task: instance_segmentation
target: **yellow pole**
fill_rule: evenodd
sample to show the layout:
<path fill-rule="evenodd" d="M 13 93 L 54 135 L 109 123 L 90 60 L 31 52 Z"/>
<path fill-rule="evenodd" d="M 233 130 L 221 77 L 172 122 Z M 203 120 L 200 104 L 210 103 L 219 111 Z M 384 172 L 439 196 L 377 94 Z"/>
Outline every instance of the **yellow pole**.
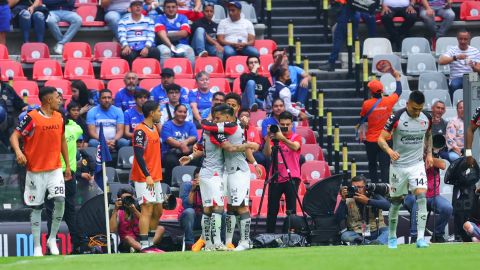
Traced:
<path fill-rule="evenodd" d="M 288 46 L 294 46 L 294 42 L 293 35 L 294 35 L 293 30 L 293 22 L 291 19 L 288 24 Z"/>
<path fill-rule="evenodd" d="M 303 63 L 303 68 L 306 74 L 307 73 L 308 75 L 309 71 L 309 61 L 307 57 L 305 57 Z"/>
<path fill-rule="evenodd" d="M 351 165 L 351 178 L 355 177 L 357 174 L 357 167 L 356 163 L 355 158 L 352 158 Z"/>
<path fill-rule="evenodd" d="M 320 91 L 318 94 L 318 116 L 320 117 L 324 117 L 324 95 L 323 91 Z M 330 126 L 331 124 L 331 119 L 330 120 Z M 327 117 L 328 119 L 328 114 Z M 331 115 L 329 116 L 331 117 Z M 331 133 L 330 134 L 331 136 Z"/>
<path fill-rule="evenodd" d="M 333 112 L 329 111 L 327 113 L 327 136 L 331 136 L 332 134 L 332 113 Z"/>
<path fill-rule="evenodd" d="M 269 0 L 266 0 L 266 11 L 271 11 L 272 7 L 272 3 L 271 2 L 273 1 Z"/>
<path fill-rule="evenodd" d="M 301 63 L 301 43 L 300 38 L 297 37 L 296 39 L 295 46 L 296 50 L 295 51 L 295 63 L 296 65 L 300 65 Z"/>
<path fill-rule="evenodd" d="M 368 58 L 365 57 L 363 60 L 363 82 L 368 82 L 369 77 L 368 64 Z"/>
<path fill-rule="evenodd" d="M 340 151 L 340 136 L 339 127 L 337 126 L 335 126 L 334 131 L 334 151 Z"/>
<path fill-rule="evenodd" d="M 348 150 L 347 145 L 344 141 L 342 149 L 342 170 L 344 171 L 348 171 Z"/>
<path fill-rule="evenodd" d="M 312 85 L 311 89 L 312 93 L 311 91 L 311 96 L 312 100 L 316 100 L 317 98 L 317 79 L 316 75 L 314 75 L 312 76 L 311 85 Z"/>
<path fill-rule="evenodd" d="M 351 46 L 353 45 L 352 36 L 353 36 L 352 33 L 352 24 L 350 21 L 347 25 L 347 46 Z"/>
<path fill-rule="evenodd" d="M 357 40 L 355 40 L 355 64 L 360 64 L 360 54 L 361 56 L 360 47 L 360 42 L 357 38 Z"/>

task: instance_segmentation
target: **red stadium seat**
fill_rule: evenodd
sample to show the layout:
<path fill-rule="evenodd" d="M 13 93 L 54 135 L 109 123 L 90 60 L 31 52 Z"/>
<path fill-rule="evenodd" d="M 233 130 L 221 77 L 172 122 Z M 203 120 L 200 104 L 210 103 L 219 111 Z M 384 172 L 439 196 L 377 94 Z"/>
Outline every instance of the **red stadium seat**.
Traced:
<path fill-rule="evenodd" d="M 98 5 L 98 1 L 96 0 L 75 0 L 75 7 L 86 6 L 91 5 L 89 6 L 94 6 Z"/>
<path fill-rule="evenodd" d="M 63 61 L 67 61 L 71 59 L 82 59 L 91 61 L 92 57 L 92 53 L 91 48 L 89 44 L 85 42 L 69 42 L 64 45 L 63 52 Z"/>
<path fill-rule="evenodd" d="M 82 26 L 91 27 L 101 27 L 105 26 L 105 22 L 103 21 L 95 21 L 95 20 L 97 13 L 97 6 L 93 5 L 82 5 L 84 6 L 79 6 L 76 10 L 77 14 L 82 18 Z"/>
<path fill-rule="evenodd" d="M 225 78 L 210 78 L 209 83 L 210 81 L 210 87 L 212 91 L 217 92 L 219 91 L 227 94 L 231 92 L 230 85 L 229 81 Z"/>
<path fill-rule="evenodd" d="M 37 83 L 33 81 L 14 81 L 13 84 L 13 88 L 17 94 L 21 97 L 25 96 L 23 95 L 30 96 L 38 96 L 39 90 Z"/>
<path fill-rule="evenodd" d="M 175 75 L 175 78 L 182 78 L 189 79 L 193 78 L 192 66 L 191 65 L 190 61 L 186 58 L 168 58 L 170 59 L 166 59 L 163 65 L 163 68 L 170 68 L 174 71 Z"/>
<path fill-rule="evenodd" d="M 296 199 L 295 197 L 296 203 L 296 215 L 301 216 L 303 216 L 303 213 L 301 209 L 300 205 Z M 300 195 L 299 193 L 299 198 L 302 203 L 303 206 L 303 195 Z"/>
<path fill-rule="evenodd" d="M 311 185 L 314 183 L 319 181 L 327 177 L 331 176 L 330 171 L 328 165 L 325 161 L 320 161 L 315 160 L 311 161 L 308 161 L 303 164 L 301 168 L 301 178 L 305 183 L 309 183 Z"/>
<path fill-rule="evenodd" d="M 308 127 L 298 126 L 296 129 L 296 133 L 302 136 L 302 143 L 305 144 L 315 144 L 317 143 L 315 135 L 312 130 Z"/>
<path fill-rule="evenodd" d="M 226 76 L 230 78 L 238 78 L 242 73 L 247 72 L 248 72 L 248 68 L 246 64 L 246 62 L 247 56 L 231 56 L 226 60 L 226 64 L 225 68 Z"/>
<path fill-rule="evenodd" d="M 172 210 L 169 210 L 163 209 L 163 211 L 162 215 L 160 219 L 163 221 L 169 220 L 173 221 L 177 221 L 178 220 L 179 210 L 182 206 L 182 201 L 180 198 L 176 198 L 177 203 L 176 204 L 176 208 Z"/>
<path fill-rule="evenodd" d="M 89 60 L 71 59 L 71 60 L 67 61 L 65 65 L 64 74 L 64 78 L 66 79 L 73 80 L 89 78 L 93 79 L 94 77 L 93 65 L 92 64 Z"/>
<path fill-rule="evenodd" d="M 99 42 L 95 44 L 94 49 L 94 61 L 101 62 L 105 59 L 112 58 L 120 58 L 121 52 L 121 48 L 119 43 L 115 42 Z"/>
<path fill-rule="evenodd" d="M 104 89 L 105 89 L 105 85 L 104 85 L 103 81 L 95 79 L 83 79 L 82 81 L 84 82 L 89 90 L 93 90 L 91 89 L 98 91 Z"/>
<path fill-rule="evenodd" d="M 41 103 L 38 96 L 28 96 L 27 100 L 27 104 L 30 105 L 39 105 L 40 107 Z"/>
<path fill-rule="evenodd" d="M 270 78 L 271 76 L 269 71 L 271 66 L 274 62 L 273 56 L 270 54 L 266 54 L 268 55 L 261 55 L 260 58 L 260 64 L 262 68 L 262 75 Z"/>
<path fill-rule="evenodd" d="M 33 63 L 39 60 L 44 59 L 50 59 L 50 55 L 48 46 L 44 43 L 36 42 L 27 42 L 29 43 L 24 43 L 21 48 L 21 62 L 29 63 Z"/>
<path fill-rule="evenodd" d="M 258 211 L 260 207 L 260 203 L 261 197 L 258 197 L 256 196 L 251 198 L 251 213 L 252 217 L 256 217 L 258 213 Z M 268 196 L 265 196 L 263 201 L 262 203 L 262 207 L 260 211 L 260 217 L 264 217 L 264 219 L 267 215 L 268 201 Z"/>
<path fill-rule="evenodd" d="M 324 157 L 323 152 L 321 148 L 318 144 L 302 144 L 301 149 L 301 154 L 304 156 L 306 161 L 319 160 L 324 160 Z"/>
<path fill-rule="evenodd" d="M 250 181 L 250 195 L 252 198 L 255 197 L 260 197 L 262 196 L 263 188 L 265 181 L 263 180 L 255 179 Z M 265 191 L 265 197 L 269 196 L 268 195 L 268 188 L 266 188 Z"/>
<path fill-rule="evenodd" d="M 265 55 L 272 55 L 273 51 L 277 48 L 277 44 L 272 40 L 267 40 L 255 40 L 254 46 L 259 52 L 260 56 Z"/>
<path fill-rule="evenodd" d="M 107 89 L 111 90 L 112 92 L 112 96 L 115 96 L 119 91 L 125 87 L 125 84 L 123 79 L 113 79 L 115 80 L 110 80 L 107 85 Z"/>
<path fill-rule="evenodd" d="M 253 164 L 249 164 L 250 172 L 251 173 L 250 178 L 252 180 L 258 179 L 259 180 L 265 180 L 266 178 L 266 170 L 264 166 L 260 164 L 256 165 L 261 169 L 262 173 L 262 176 L 258 175 Z"/>
<path fill-rule="evenodd" d="M 233 87 L 232 92 L 234 93 L 238 93 L 236 94 L 242 95 L 242 92 L 240 86 L 240 78 L 238 77 L 234 79 L 233 83 Z"/>
<path fill-rule="evenodd" d="M 220 58 L 216 57 L 198 57 L 195 62 L 195 69 L 194 73 L 196 74 L 202 71 L 209 73 L 210 78 L 221 78 L 225 77 L 225 74 L 222 61 Z"/>
<path fill-rule="evenodd" d="M 250 115 L 250 125 L 254 125 L 258 127 L 261 127 L 262 122 L 266 117 L 266 112 L 262 110 L 258 110 L 254 112 L 251 112 Z"/>
<path fill-rule="evenodd" d="M 460 9 L 460 19 L 463 20 L 469 21 L 474 20 L 480 20 L 480 2 L 470 1 L 466 1 L 461 4 Z"/>
<path fill-rule="evenodd" d="M 56 88 L 58 92 L 62 93 L 62 95 L 66 96 L 70 96 L 72 95 L 71 86 L 71 82 L 68 80 L 50 80 L 45 82 L 45 86 L 49 86 L 54 87 Z"/>
<path fill-rule="evenodd" d="M 196 86 L 196 81 L 193 79 L 175 79 L 175 83 L 190 90 L 193 89 L 194 89 L 198 86 Z"/>
<path fill-rule="evenodd" d="M 19 62 L 14 61 L 10 60 L 2 60 L 1 62 L 0 60 L 0 65 L 1 77 L 2 81 L 8 81 L 10 77 L 14 79 L 12 80 L 25 80 L 27 79 L 24 74 L 22 66 Z"/>
<path fill-rule="evenodd" d="M 103 59 L 105 60 L 101 63 L 100 72 L 100 79 L 107 79 L 105 80 L 114 79 L 123 79 L 126 73 L 130 71 L 130 69 L 129 65 L 127 61 L 123 59 Z"/>
<path fill-rule="evenodd" d="M 306 187 L 305 185 L 301 180 L 299 186 L 298 194 L 302 196 L 306 193 Z"/>
<path fill-rule="evenodd" d="M 155 87 L 161 84 L 161 79 L 145 79 L 141 80 L 139 85 L 140 87 L 145 89 L 149 91 L 150 91 Z"/>
<path fill-rule="evenodd" d="M 63 74 L 61 66 L 59 62 L 55 60 L 51 59 L 43 59 L 35 62 L 33 66 L 33 73 L 32 77 L 34 80 L 38 80 L 43 81 L 57 79 L 63 79 Z"/>
<path fill-rule="evenodd" d="M 0 45 L 0 60 L 4 60 L 2 59 L 8 60 L 9 58 L 9 54 L 8 49 L 5 45 L 1 44 Z"/>
<path fill-rule="evenodd" d="M 133 61 L 132 66 L 132 71 L 136 73 L 140 79 L 153 78 L 160 78 L 160 64 L 158 60 L 157 59 L 149 58 L 137 58 Z"/>

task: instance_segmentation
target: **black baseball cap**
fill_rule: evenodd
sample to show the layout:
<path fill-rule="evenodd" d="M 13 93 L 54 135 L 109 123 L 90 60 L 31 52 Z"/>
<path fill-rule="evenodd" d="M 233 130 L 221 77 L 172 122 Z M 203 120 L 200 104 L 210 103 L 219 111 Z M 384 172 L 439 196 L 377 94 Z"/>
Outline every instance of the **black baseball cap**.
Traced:
<path fill-rule="evenodd" d="M 175 75 L 174 71 L 170 68 L 166 68 L 162 69 L 161 73 L 161 77 L 174 77 Z"/>

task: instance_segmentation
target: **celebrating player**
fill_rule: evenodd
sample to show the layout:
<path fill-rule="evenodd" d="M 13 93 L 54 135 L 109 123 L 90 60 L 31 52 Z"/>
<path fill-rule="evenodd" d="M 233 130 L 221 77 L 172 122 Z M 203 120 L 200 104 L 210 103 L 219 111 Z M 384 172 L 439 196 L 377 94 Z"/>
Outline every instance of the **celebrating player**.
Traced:
<path fill-rule="evenodd" d="M 43 256 L 40 239 L 41 227 L 41 214 L 44 202 L 45 192 L 49 192 L 48 199 L 54 198 L 54 203 L 53 218 L 49 238 L 48 236 L 47 245 L 52 255 L 59 255 L 59 251 L 56 243 L 56 236 L 64 213 L 65 203 L 65 187 L 64 180 L 71 180 L 71 175 L 67 145 L 64 133 L 64 122 L 61 114 L 57 111 L 61 102 L 57 90 L 52 87 L 43 87 L 39 93 L 39 98 L 41 102 L 41 108 L 28 112 L 23 119 L 18 125 L 10 138 L 10 142 L 12 147 L 15 152 L 18 164 L 27 167 L 24 197 L 25 204 L 33 208 L 30 216 L 34 246 L 34 256 Z M 65 172 L 62 176 L 62 166 L 60 154 L 65 162 Z M 24 152 L 20 149 L 19 142 L 22 137 L 24 141 Z"/>
<path fill-rule="evenodd" d="M 427 180 L 425 168 L 430 168 L 433 164 L 432 150 L 431 117 L 422 111 L 425 100 L 423 93 L 419 91 L 413 91 L 409 97 L 406 108 L 402 109 L 391 115 L 382 132 L 378 140 L 379 147 L 388 154 L 392 161 L 390 167 L 390 186 L 391 206 L 389 212 L 389 229 L 388 248 L 397 248 L 397 244 L 396 229 L 398 221 L 398 212 L 404 197 L 408 192 L 407 187 L 416 197 L 416 201 L 418 206 L 417 221 L 417 237 L 416 246 L 419 248 L 425 248 L 429 246 L 424 237 L 427 215 L 426 199 L 427 185 Z M 388 146 L 387 140 L 392 134 L 393 149 Z M 426 145 L 426 154 L 425 164 L 423 159 L 424 147 Z"/>

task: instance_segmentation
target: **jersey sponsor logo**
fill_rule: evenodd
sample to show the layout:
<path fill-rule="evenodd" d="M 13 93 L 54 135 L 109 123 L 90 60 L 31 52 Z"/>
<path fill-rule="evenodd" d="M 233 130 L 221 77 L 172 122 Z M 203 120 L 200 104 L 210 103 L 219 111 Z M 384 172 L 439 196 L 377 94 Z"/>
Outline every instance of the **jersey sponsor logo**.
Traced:
<path fill-rule="evenodd" d="M 401 142 L 404 144 L 414 145 L 417 144 L 423 143 L 423 136 L 416 136 L 410 135 L 412 136 L 405 136 L 401 138 Z"/>

